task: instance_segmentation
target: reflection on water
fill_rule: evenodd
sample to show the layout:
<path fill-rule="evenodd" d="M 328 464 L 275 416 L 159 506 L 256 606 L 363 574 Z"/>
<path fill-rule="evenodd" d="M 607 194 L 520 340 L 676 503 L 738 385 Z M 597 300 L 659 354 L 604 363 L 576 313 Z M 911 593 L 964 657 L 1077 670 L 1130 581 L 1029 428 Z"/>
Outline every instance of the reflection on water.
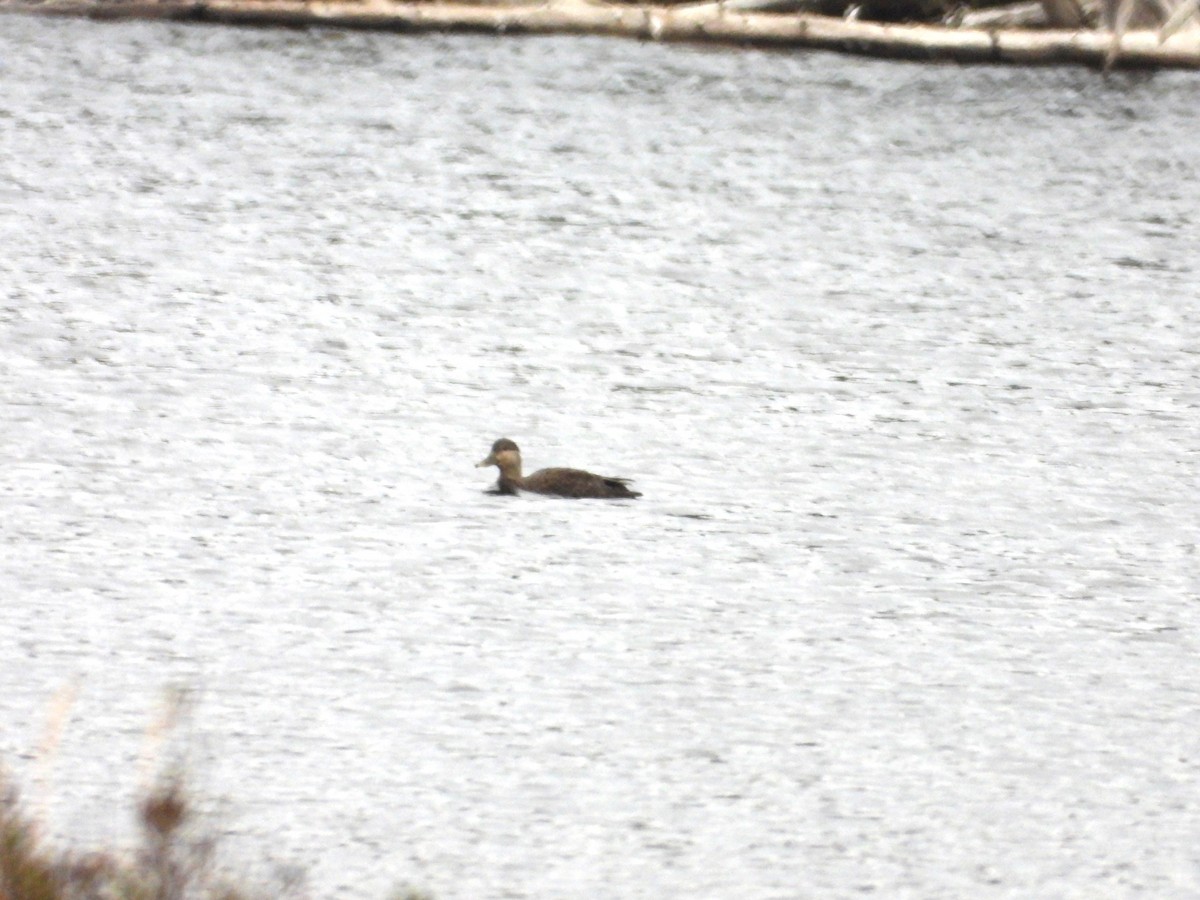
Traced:
<path fill-rule="evenodd" d="M 1194 238 L 1200 193 L 1190 77 L 1100 78 L 1089 72 L 892 65 L 823 55 L 717 51 L 600 40 L 448 38 L 9 20 L 0 39 L 3 274 L 3 591 L 0 753 L 24 774 L 52 693 L 75 676 L 83 689 L 50 777 L 59 830 L 88 838 L 124 834 L 111 800 L 131 791 L 140 737 L 163 684 L 186 682 L 200 690 L 198 767 L 241 851 L 308 863 L 316 896 L 366 896 L 412 880 L 446 896 L 668 896 L 1184 894 L 1200 890 L 1195 844 L 1197 564 L 1194 518 L 1200 390 Z M 528 466 L 568 465 L 632 475 L 645 496 L 634 505 L 486 496 L 489 476 L 471 467 L 501 433 L 521 442 Z"/>

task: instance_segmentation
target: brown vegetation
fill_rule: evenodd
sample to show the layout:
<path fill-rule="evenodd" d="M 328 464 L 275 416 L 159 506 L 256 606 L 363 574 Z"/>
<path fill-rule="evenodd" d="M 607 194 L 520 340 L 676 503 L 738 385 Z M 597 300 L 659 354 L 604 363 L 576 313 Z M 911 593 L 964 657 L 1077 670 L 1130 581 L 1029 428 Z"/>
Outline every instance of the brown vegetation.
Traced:
<path fill-rule="evenodd" d="M 53 850 L 40 838 L 38 825 L 21 809 L 15 788 L 6 784 L 0 806 L 0 900 L 88 900 L 106 898 L 129 900 L 248 900 L 253 897 L 281 896 L 233 887 L 221 878 L 214 864 L 214 842 L 191 829 L 192 809 L 181 782 L 172 778 L 155 787 L 138 805 L 141 845 L 129 856 L 109 850 L 80 853 Z"/>
<path fill-rule="evenodd" d="M 247 887 L 221 871 L 216 862 L 216 841 L 199 825 L 197 812 L 180 778 L 172 776 L 161 780 L 136 806 L 141 841 L 132 851 L 96 850 L 81 853 L 54 849 L 41 838 L 39 825 L 21 806 L 15 789 L 10 783 L 0 783 L 0 900 L 260 900 L 305 896 L 298 883 L 283 883 L 261 888 Z M 432 900 L 427 893 L 404 889 L 394 894 L 392 900 Z"/>
<path fill-rule="evenodd" d="M 164 763 L 164 750 L 191 713 L 191 693 L 185 690 L 167 691 L 162 712 L 148 727 L 141 766 L 146 787 L 134 810 L 139 839 L 132 849 L 64 850 L 44 839 L 42 824 L 23 807 L 16 787 L 0 765 L 0 900 L 244 900 L 298 898 L 306 896 L 302 878 L 294 874 L 265 887 L 247 886 L 245 877 L 233 878 L 217 864 L 217 841 L 187 789 L 179 741 Z M 43 768 L 54 756 L 74 698 L 74 686 L 68 686 L 54 701 L 36 760 Z M 431 900 L 429 895 L 413 890 L 399 890 L 390 900 Z"/>

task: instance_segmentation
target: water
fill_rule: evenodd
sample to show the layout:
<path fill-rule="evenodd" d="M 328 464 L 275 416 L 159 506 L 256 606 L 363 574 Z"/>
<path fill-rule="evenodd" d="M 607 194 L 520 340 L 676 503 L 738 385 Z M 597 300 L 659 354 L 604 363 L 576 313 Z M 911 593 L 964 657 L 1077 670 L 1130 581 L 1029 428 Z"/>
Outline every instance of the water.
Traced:
<path fill-rule="evenodd" d="M 163 688 L 186 684 L 198 699 L 183 743 L 233 860 L 303 865 L 314 897 L 376 897 L 407 881 L 446 897 L 1195 896 L 1200 893 L 1197 484 L 1200 479 L 1200 321 L 1196 309 L 1200 134 L 1190 74 L 1104 78 L 1086 71 L 915 66 L 811 54 L 659 46 L 614 40 L 432 37 L 46 21 L 6 16 L 0 36 L 0 224 L 2 284 L 0 752 L 58 834 L 82 841 L 130 839 L 129 809 Z M 471 468 L 500 435 L 517 439 L 530 466 L 573 465 L 636 479 L 636 504 L 486 496 L 493 473 Z M 60 742 L 39 750 L 58 695 L 75 688 Z"/>

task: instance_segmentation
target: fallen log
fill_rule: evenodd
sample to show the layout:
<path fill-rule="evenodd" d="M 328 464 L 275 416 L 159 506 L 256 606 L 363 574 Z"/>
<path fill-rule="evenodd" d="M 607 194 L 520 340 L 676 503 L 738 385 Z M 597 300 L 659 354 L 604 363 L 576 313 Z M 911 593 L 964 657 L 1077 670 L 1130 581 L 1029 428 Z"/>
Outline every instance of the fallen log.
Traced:
<path fill-rule="evenodd" d="M 601 34 L 662 41 L 710 42 L 777 47 L 811 48 L 914 60 L 1036 65 L 1079 64 L 1095 67 L 1181 68 L 1200 69 L 1200 29 L 1182 30 L 1161 41 L 1157 30 L 1128 31 L 1121 35 L 1114 55 L 1114 35 L 1107 31 L 961 28 L 916 24 L 889 24 L 811 14 L 781 14 L 729 10 L 721 2 L 680 7 L 616 5 L 582 0 L 558 0 L 540 5 L 486 5 L 455 2 L 391 2 L 387 0 L 79 0 L 0 0 L 0 10 L 107 20 L 148 18 L 244 25 L 304 27 L 317 26 L 403 31 Z"/>

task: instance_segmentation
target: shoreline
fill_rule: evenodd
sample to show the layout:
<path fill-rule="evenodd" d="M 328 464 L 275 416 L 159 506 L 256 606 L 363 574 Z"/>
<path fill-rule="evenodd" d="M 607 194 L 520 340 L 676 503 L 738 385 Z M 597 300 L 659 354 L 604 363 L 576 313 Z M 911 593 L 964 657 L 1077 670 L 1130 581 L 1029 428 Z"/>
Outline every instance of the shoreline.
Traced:
<path fill-rule="evenodd" d="M 675 6 L 610 4 L 583 0 L 557 0 L 541 5 L 488 5 L 453 2 L 391 2 L 387 0 L 43 0 L 0 0 L 0 12 L 84 18 L 100 21 L 163 19 L 173 21 L 268 27 L 329 27 L 406 32 L 467 32 L 505 34 L 587 34 L 630 37 L 643 40 L 825 50 L 865 56 L 962 64 L 1081 65 L 1097 68 L 1200 69 L 1200 29 L 1186 29 L 1160 42 L 1158 31 L 1128 31 L 1117 42 L 1108 31 L 1016 28 L 962 28 L 930 24 L 891 24 L 811 14 L 730 11 L 717 2 Z"/>

